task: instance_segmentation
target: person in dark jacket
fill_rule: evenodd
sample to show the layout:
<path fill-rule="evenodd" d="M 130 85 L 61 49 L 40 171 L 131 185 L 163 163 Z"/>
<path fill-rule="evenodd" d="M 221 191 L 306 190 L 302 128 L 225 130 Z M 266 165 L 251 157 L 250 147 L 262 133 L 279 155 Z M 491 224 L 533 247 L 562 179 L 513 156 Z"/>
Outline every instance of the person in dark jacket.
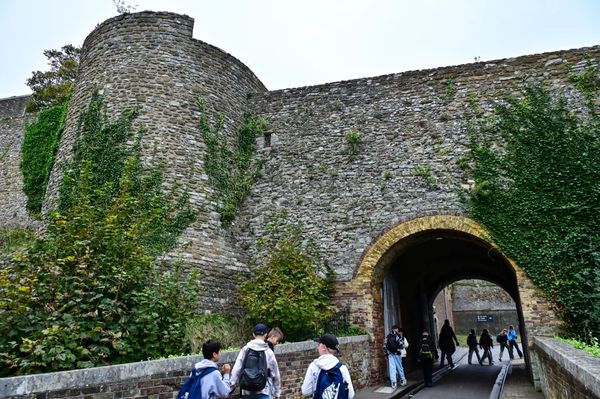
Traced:
<path fill-rule="evenodd" d="M 424 383 L 426 387 L 432 387 L 432 379 L 433 367 L 434 359 L 438 358 L 437 348 L 436 348 L 434 340 L 429 334 L 428 330 L 424 329 L 422 332 L 422 337 L 419 346 L 418 355 L 419 355 L 418 359 L 422 365 L 424 379 Z"/>
<path fill-rule="evenodd" d="M 492 356 L 491 351 L 493 347 L 493 340 L 487 329 L 483 329 L 482 333 L 480 337 L 479 342 L 480 347 L 483 351 L 483 355 L 479 364 L 483 365 L 483 362 L 487 356 L 490 366 L 494 364 Z"/>
<path fill-rule="evenodd" d="M 503 329 L 499 335 L 496 338 L 497 343 L 500 345 L 500 349 L 499 360 L 501 363 L 504 350 L 506 349 L 508 354 L 511 360 L 513 357 L 512 353 L 509 349 L 508 342 L 507 330 Z"/>
<path fill-rule="evenodd" d="M 481 359 L 478 348 L 478 342 L 476 334 L 474 329 L 471 329 L 469 334 L 467 338 L 467 344 L 469 348 L 468 357 L 468 364 L 472 364 L 472 357 L 473 353 L 475 353 L 477 358 L 478 363 L 482 364 L 481 363 Z"/>
<path fill-rule="evenodd" d="M 458 347 L 459 343 L 453 330 L 449 323 L 449 319 L 446 319 L 441 329 L 438 340 L 440 351 L 441 351 L 440 368 L 444 368 L 444 359 L 446 358 L 451 368 L 454 368 L 455 366 L 452 359 L 452 354 L 456 351 L 455 342 Z"/>

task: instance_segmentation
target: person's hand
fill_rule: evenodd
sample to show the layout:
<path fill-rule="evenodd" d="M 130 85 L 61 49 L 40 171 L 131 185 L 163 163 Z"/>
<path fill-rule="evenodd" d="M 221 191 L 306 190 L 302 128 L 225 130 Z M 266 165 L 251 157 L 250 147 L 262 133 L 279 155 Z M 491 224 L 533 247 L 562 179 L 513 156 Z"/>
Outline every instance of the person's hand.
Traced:
<path fill-rule="evenodd" d="M 231 365 L 227 363 L 223 364 L 221 369 L 222 373 L 222 374 L 226 374 L 230 373 L 231 369 Z"/>

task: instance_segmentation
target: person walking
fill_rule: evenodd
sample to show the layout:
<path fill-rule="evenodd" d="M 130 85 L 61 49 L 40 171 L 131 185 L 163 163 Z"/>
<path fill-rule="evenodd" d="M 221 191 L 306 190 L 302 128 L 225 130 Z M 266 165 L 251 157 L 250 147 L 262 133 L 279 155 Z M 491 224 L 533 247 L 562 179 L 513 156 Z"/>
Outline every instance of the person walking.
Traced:
<path fill-rule="evenodd" d="M 518 336 L 512 324 L 511 326 L 510 324 L 509 328 L 507 336 L 508 336 L 509 350 L 509 355 L 512 360 L 514 358 L 514 354 L 513 349 L 516 348 L 518 354 L 520 359 L 522 359 L 523 355 L 516 340 Z"/>
<path fill-rule="evenodd" d="M 279 344 L 283 340 L 284 336 L 280 328 L 274 326 L 267 335 L 266 342 L 270 349 L 273 351 L 275 350 L 275 346 Z M 271 399 L 276 398 L 276 392 L 271 373 L 270 372 L 267 382 L 269 393 L 269 398 Z"/>
<path fill-rule="evenodd" d="M 509 349 L 508 342 L 507 330 L 505 329 L 504 328 L 496 338 L 497 343 L 500 345 L 499 361 L 501 362 L 504 351 L 506 349 L 508 354 L 511 360 L 513 359 L 513 355 L 511 350 Z"/>
<path fill-rule="evenodd" d="M 480 337 L 479 342 L 480 348 L 484 351 L 479 365 L 483 365 L 483 362 L 487 356 L 490 365 L 494 364 L 491 351 L 493 347 L 493 340 L 487 329 L 484 328 Z"/>
<path fill-rule="evenodd" d="M 317 350 L 319 357 L 312 362 L 307 369 L 301 390 L 303 396 L 310 396 L 315 399 L 336 398 L 344 398 L 353 399 L 355 393 L 348 368 L 338 360 L 334 353 L 339 353 L 339 343 L 337 339 L 334 335 L 326 333 L 314 341 L 318 342 Z"/>
<path fill-rule="evenodd" d="M 427 329 L 423 329 L 421 339 L 419 346 L 418 355 L 418 359 L 422 366 L 425 387 L 432 387 L 432 381 L 433 367 L 434 359 L 438 358 L 437 350 L 434 339 L 430 337 L 429 333 Z"/>
<path fill-rule="evenodd" d="M 449 319 L 446 319 L 440 331 L 438 340 L 439 346 L 441 353 L 440 365 L 440 369 L 444 367 L 444 359 L 446 358 L 449 365 L 452 369 L 456 368 L 453 362 L 452 355 L 455 351 L 459 343 L 453 330 L 449 323 Z"/>
<path fill-rule="evenodd" d="M 269 347 L 266 340 L 268 330 L 266 325 L 259 323 L 253 327 L 253 335 L 254 339 L 248 342 L 240 351 L 236 359 L 231 375 L 230 382 L 233 387 L 239 380 L 240 385 L 241 397 L 249 399 L 269 399 L 269 387 L 267 383 L 269 377 L 272 378 L 274 393 L 276 398 L 281 397 L 281 385 L 280 374 L 276 358 L 273 352 Z M 256 385 L 256 389 L 245 389 L 246 384 L 251 385 Z"/>
<path fill-rule="evenodd" d="M 397 325 L 393 325 L 390 333 L 386 337 L 384 344 L 384 351 L 388 361 L 388 371 L 392 389 L 396 389 L 397 385 L 397 374 L 400 378 L 400 385 L 404 387 L 407 383 L 402 362 L 402 352 L 406 352 L 405 348 L 409 345 L 406 339 L 400 331 L 400 327 Z"/>
<path fill-rule="evenodd" d="M 468 357 L 468 364 L 472 364 L 472 357 L 473 353 L 475 353 L 477 358 L 477 362 L 481 364 L 481 359 L 478 348 L 478 342 L 476 334 L 474 329 L 471 329 L 469 334 L 467 338 L 467 344 L 469 348 Z"/>

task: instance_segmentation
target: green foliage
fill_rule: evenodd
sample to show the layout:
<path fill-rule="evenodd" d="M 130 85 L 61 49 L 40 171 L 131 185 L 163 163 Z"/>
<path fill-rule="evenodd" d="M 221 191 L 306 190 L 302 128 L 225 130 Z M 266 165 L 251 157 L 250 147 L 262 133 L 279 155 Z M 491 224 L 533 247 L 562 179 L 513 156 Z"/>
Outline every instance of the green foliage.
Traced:
<path fill-rule="evenodd" d="M 26 112 L 37 112 L 58 105 L 63 105 L 67 103 L 70 96 L 71 89 L 76 76 L 79 63 L 80 49 L 69 44 L 64 46 L 59 50 L 45 50 L 44 54 L 48 59 L 51 70 L 46 72 L 38 71 L 32 72 L 32 76 L 28 79 L 26 83 L 33 91 L 32 96 L 26 107 Z"/>
<path fill-rule="evenodd" d="M 333 285 L 333 274 L 330 268 L 321 261 L 315 244 L 311 241 L 304 241 L 302 237 L 302 225 L 288 223 L 286 213 L 276 214 L 271 223 L 265 226 L 270 238 L 259 239 L 259 255 L 257 259 L 258 266 L 255 270 L 255 276 L 241 285 L 241 302 L 247 310 L 247 317 L 252 321 L 264 321 L 270 326 L 279 326 L 284 332 L 288 341 L 303 340 L 306 331 L 314 331 L 331 313 L 330 296 Z"/>
<path fill-rule="evenodd" d="M 576 88 L 583 94 L 586 99 L 588 107 L 593 110 L 594 106 L 594 103 L 600 91 L 600 79 L 597 68 L 589 58 L 585 70 L 581 73 L 571 72 L 569 76 L 570 81 L 574 83 Z"/>
<path fill-rule="evenodd" d="M 256 137 L 262 134 L 266 130 L 267 124 L 264 119 L 257 119 L 250 113 L 244 114 L 244 122 L 237 132 L 234 145 L 230 144 L 222 132 L 223 124 L 223 119 L 220 115 L 214 124 L 209 123 L 204 99 L 199 99 L 198 104 L 200 111 L 200 120 L 199 127 L 207 148 L 204 159 L 204 165 L 211 184 L 215 191 L 214 198 L 217 204 L 217 210 L 221 216 L 222 223 L 226 226 L 230 224 L 235 217 L 238 208 L 249 193 L 255 180 L 260 176 L 260 172 L 263 163 L 252 161 L 256 151 Z"/>
<path fill-rule="evenodd" d="M 345 138 L 350 148 L 350 154 L 353 155 L 357 155 L 359 147 L 363 140 L 363 136 L 361 132 L 357 130 L 353 129 L 346 133 Z"/>
<path fill-rule="evenodd" d="M 444 81 L 444 85 L 446 86 L 446 91 L 443 97 L 444 101 L 449 102 L 453 99 L 457 91 L 456 86 L 454 79 L 451 77 Z"/>
<path fill-rule="evenodd" d="M 21 249 L 34 239 L 34 233 L 29 230 L 21 228 L 5 229 L 7 228 L 0 228 L 0 257 Z"/>
<path fill-rule="evenodd" d="M 240 348 L 246 344 L 250 335 L 251 325 L 243 322 L 243 318 L 228 315 L 212 313 L 196 317 L 187 323 L 186 330 L 186 336 L 189 341 L 191 349 L 191 353 L 201 353 L 202 344 L 208 339 L 219 340 L 224 348 Z"/>
<path fill-rule="evenodd" d="M 27 196 L 27 210 L 33 214 L 40 214 L 49 177 L 53 166 L 65 122 L 67 106 L 66 102 L 64 105 L 57 105 L 39 112 L 36 121 L 26 126 L 22 149 L 22 160 L 20 165 L 23 175 L 23 190 Z"/>
<path fill-rule="evenodd" d="M 488 228 L 502 251 L 517 262 L 555 305 L 569 335 L 584 336 L 589 330 L 597 337 L 600 333 L 600 236 L 598 228 L 600 196 L 600 120 L 598 115 L 579 116 L 568 109 L 565 98 L 554 99 L 547 91 L 539 87 L 530 87 L 525 90 L 523 99 L 507 98 L 505 104 L 496 106 L 493 118 L 489 118 L 471 137 L 470 151 L 474 162 L 472 171 L 476 188 L 470 193 L 469 214 Z M 504 143 L 501 149 L 496 145 L 498 141 Z"/>
<path fill-rule="evenodd" d="M 555 338 L 568 344 L 576 348 L 584 351 L 596 357 L 600 357 L 600 345 L 599 341 L 597 337 L 593 337 L 590 335 L 588 341 L 583 341 L 576 339 L 570 338 L 555 337 Z"/>
<path fill-rule="evenodd" d="M 119 130 L 125 126 L 119 122 L 105 126 L 106 118 L 102 113 L 93 128 L 89 125 L 78 136 L 76 147 L 82 155 L 70 167 L 79 171 L 64 177 L 70 179 L 69 205 L 50 213 L 47 234 L 21 253 L 17 253 L 6 267 L 0 270 L 0 313 L 4 317 L 0 329 L 0 368 L 3 374 L 19 374 L 51 371 L 141 360 L 186 351 L 185 322 L 194 312 L 198 288 L 194 274 L 183 277 L 181 265 L 157 264 L 154 259 L 175 244 L 177 236 L 195 217 L 184 198 L 175 201 L 173 193 L 164 194 L 161 188 L 163 177 L 162 168 L 143 169 L 139 151 L 127 152 L 125 142 L 116 143 L 109 135 L 132 136 Z M 110 146 L 114 152 L 127 155 L 124 160 L 117 160 L 121 165 L 110 178 L 94 175 L 105 171 L 94 162 L 102 161 L 87 147 L 102 142 Z M 100 96 L 94 96 L 83 120 L 102 108 Z M 86 135 L 102 135 L 104 139 L 93 140 Z"/>
<path fill-rule="evenodd" d="M 423 179 L 428 185 L 432 186 L 436 186 L 437 184 L 437 180 L 433 173 L 433 172 L 430 166 L 424 165 L 416 165 L 414 169 L 415 175 Z"/>

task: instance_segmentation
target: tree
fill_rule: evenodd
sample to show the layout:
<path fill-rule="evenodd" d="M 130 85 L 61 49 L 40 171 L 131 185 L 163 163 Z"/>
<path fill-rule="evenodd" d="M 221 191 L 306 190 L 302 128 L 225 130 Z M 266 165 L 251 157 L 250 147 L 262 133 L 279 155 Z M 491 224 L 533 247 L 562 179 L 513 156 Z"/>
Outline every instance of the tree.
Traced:
<path fill-rule="evenodd" d="M 263 321 L 272 326 L 281 326 L 289 340 L 304 340 L 307 332 L 314 332 L 324 319 L 330 315 L 333 309 L 329 302 L 333 284 L 333 272 L 320 259 L 315 244 L 310 241 L 302 241 L 302 225 L 289 223 L 284 213 L 276 215 L 274 221 L 265 227 L 273 239 L 259 239 L 259 246 L 261 253 L 258 258 L 260 266 L 256 268 L 254 277 L 241 285 L 241 295 L 242 303 L 247 310 L 247 316 L 252 321 Z"/>
<path fill-rule="evenodd" d="M 469 214 L 491 230 L 494 240 L 505 253 L 519 264 L 552 302 L 563 319 L 566 333 L 586 340 L 600 334 L 600 232 L 597 227 L 600 216 L 600 118 L 591 108 L 588 114 L 574 113 L 568 106 L 565 97 L 551 95 L 542 87 L 528 87 L 521 98 L 507 98 L 506 102 L 497 106 L 493 115 L 472 134 L 470 150 L 472 156 L 475 185 L 469 196 Z"/>
<path fill-rule="evenodd" d="M 26 112 L 36 112 L 57 105 L 63 105 L 67 102 L 70 95 L 71 89 L 76 77 L 79 63 L 80 49 L 68 43 L 59 50 L 45 50 L 44 54 L 49 61 L 50 71 L 38 71 L 32 72 L 32 75 L 26 82 L 33 92 L 31 99 L 26 107 Z"/>

